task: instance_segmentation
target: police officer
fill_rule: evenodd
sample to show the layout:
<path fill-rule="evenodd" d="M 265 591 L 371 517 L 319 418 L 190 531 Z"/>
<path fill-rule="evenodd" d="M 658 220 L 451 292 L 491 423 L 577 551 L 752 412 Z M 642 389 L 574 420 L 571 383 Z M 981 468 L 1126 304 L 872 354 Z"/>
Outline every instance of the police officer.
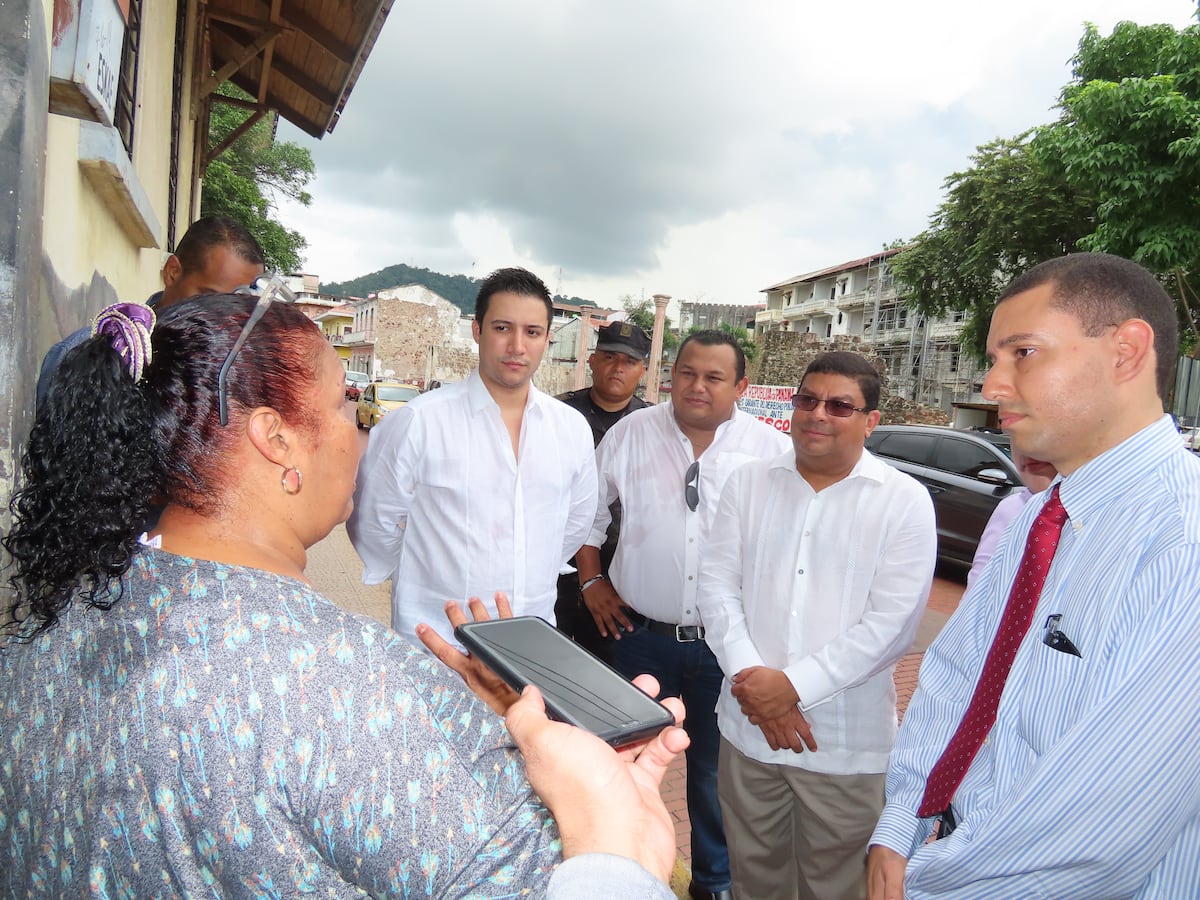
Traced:
<path fill-rule="evenodd" d="M 609 429 L 624 416 L 648 404 L 634 395 L 645 372 L 651 345 L 650 339 L 640 327 L 628 322 L 612 322 L 599 329 L 596 348 L 589 358 L 592 386 L 561 394 L 558 398 L 583 414 L 591 428 L 597 445 Z M 610 640 L 601 637 L 590 614 L 583 604 L 577 577 L 573 573 L 559 578 L 555 612 L 559 628 L 589 650 L 607 661 L 611 661 Z M 602 571 L 606 577 L 615 551 L 620 524 L 620 501 L 611 506 L 612 522 L 601 550 Z"/>

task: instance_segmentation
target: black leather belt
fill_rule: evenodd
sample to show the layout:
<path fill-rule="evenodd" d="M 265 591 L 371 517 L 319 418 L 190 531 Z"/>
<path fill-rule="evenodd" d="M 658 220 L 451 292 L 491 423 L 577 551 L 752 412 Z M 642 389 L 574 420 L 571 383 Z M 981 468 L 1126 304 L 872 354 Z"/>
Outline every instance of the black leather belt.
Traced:
<path fill-rule="evenodd" d="M 626 609 L 626 614 L 630 621 L 636 625 L 672 638 L 679 642 L 693 642 L 705 639 L 705 630 L 704 626 L 674 624 L 657 621 L 644 616 L 630 609 Z"/>

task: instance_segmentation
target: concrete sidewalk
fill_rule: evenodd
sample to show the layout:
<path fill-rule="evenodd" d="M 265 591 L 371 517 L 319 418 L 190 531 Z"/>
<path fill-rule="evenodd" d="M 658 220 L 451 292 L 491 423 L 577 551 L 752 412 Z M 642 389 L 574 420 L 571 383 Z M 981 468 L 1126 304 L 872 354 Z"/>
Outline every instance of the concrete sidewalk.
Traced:
<path fill-rule="evenodd" d="M 315 589 L 347 610 L 369 616 L 385 624 L 390 624 L 390 582 L 368 586 L 361 583 L 362 565 L 350 542 L 344 525 L 338 525 L 326 538 L 309 549 L 305 572 Z"/>
<path fill-rule="evenodd" d="M 309 550 L 306 572 L 316 589 L 346 609 L 367 615 L 385 624 L 390 624 L 390 583 L 368 586 L 361 584 L 361 564 L 348 538 L 344 526 L 339 525 L 322 541 Z M 928 603 L 911 652 L 898 663 L 895 674 L 898 712 L 901 719 L 916 686 L 918 671 L 924 651 L 957 607 L 965 588 L 960 572 L 939 570 L 939 578 L 935 579 Z M 671 885 L 678 897 L 686 898 L 690 870 L 690 827 L 686 804 L 686 768 L 681 757 L 669 770 L 662 787 L 664 801 L 675 820 L 679 858 Z"/>

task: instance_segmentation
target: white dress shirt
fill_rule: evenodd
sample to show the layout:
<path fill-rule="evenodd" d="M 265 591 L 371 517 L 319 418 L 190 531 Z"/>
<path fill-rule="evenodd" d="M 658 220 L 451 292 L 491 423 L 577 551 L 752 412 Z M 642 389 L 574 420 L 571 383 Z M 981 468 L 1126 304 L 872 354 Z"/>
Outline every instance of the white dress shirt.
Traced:
<path fill-rule="evenodd" d="M 348 524 L 349 535 L 364 564 L 363 581 L 371 585 L 392 578 L 392 627 L 411 640 L 416 624 L 425 622 L 452 640 L 443 608 L 447 599 L 464 601 L 476 595 L 490 605 L 496 590 L 508 592 L 516 615 L 538 615 L 554 623 L 557 573 L 585 541 L 594 517 L 597 491 L 591 430 L 581 413 L 530 386 L 515 458 L 510 437 L 499 410 L 476 370 L 466 380 L 425 394 L 389 414 L 373 430 L 359 472 L 355 508 Z"/>
<path fill-rule="evenodd" d="M 897 726 L 893 664 L 910 649 L 931 587 L 937 543 L 933 505 L 923 485 L 864 451 L 848 476 L 817 493 L 797 471 L 794 451 L 772 460 L 752 463 L 732 474 L 723 492 L 701 568 L 699 602 L 707 630 L 706 638 L 727 677 L 718 704 L 719 731 L 742 753 L 763 763 L 788 765 L 825 774 L 884 773 Z M 794 686 L 818 747 L 816 751 L 771 750 L 759 726 L 751 725 L 730 692 L 730 676 L 753 665 L 782 670 Z"/>
<path fill-rule="evenodd" d="M 694 512 L 685 503 L 685 475 L 694 458 L 692 444 L 676 423 L 670 402 L 631 413 L 611 428 L 596 450 L 600 494 L 595 519 L 587 545 L 602 546 L 610 519 L 609 506 L 618 497 L 622 505 L 621 531 L 610 573 L 611 582 L 622 599 L 639 614 L 670 624 L 702 625 L 696 601 L 700 554 L 725 481 L 736 468 L 752 460 L 774 457 L 791 445 L 787 436 L 735 408 L 732 418 L 719 426 L 713 441 L 699 458 L 699 505 Z"/>

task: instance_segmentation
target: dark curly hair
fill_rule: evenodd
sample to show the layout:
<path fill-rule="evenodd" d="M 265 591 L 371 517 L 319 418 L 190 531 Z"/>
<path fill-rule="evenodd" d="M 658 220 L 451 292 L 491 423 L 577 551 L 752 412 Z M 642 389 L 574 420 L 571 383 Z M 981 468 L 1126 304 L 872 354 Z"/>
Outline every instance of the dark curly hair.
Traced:
<path fill-rule="evenodd" d="M 311 397 L 324 341 L 318 327 L 294 306 L 274 302 L 238 354 L 228 376 L 230 425 L 220 427 L 217 406 L 217 374 L 257 299 L 240 295 L 215 295 L 185 300 L 164 311 L 152 334 L 153 356 L 139 383 L 134 382 L 105 335 L 92 338 L 67 353 L 56 372 L 45 403 L 40 404 L 21 463 L 21 483 L 10 504 L 14 524 L 2 542 L 11 559 L 13 596 L 7 608 L 9 627 L 28 639 L 50 628 L 73 599 L 106 610 L 123 597 L 122 579 L 138 549 L 138 539 L 154 508 L 173 503 L 206 515 L 220 508 L 231 480 L 231 457 L 247 410 L 269 405 L 290 424 L 316 435 L 318 424 Z"/>

